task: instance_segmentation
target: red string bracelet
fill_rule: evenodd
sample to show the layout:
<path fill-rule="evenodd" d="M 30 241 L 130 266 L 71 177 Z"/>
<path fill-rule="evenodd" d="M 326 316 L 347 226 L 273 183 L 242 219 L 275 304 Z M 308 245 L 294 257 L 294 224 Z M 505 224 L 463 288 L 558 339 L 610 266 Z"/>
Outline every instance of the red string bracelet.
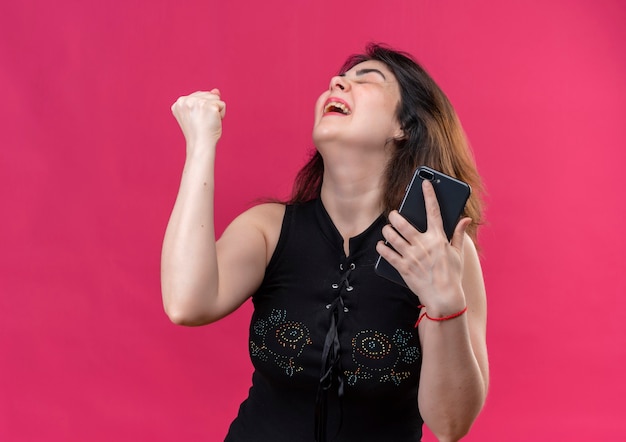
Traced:
<path fill-rule="evenodd" d="M 452 319 L 453 319 L 462 315 L 467 311 L 468 307 L 466 306 L 465 308 L 458 312 L 447 316 L 435 318 L 429 316 L 427 312 L 422 313 L 417 320 L 414 327 L 417 328 L 422 319 L 425 317 L 430 320 L 440 322 L 446 321 Z M 424 305 L 419 305 L 418 308 L 421 309 L 425 307 Z"/>

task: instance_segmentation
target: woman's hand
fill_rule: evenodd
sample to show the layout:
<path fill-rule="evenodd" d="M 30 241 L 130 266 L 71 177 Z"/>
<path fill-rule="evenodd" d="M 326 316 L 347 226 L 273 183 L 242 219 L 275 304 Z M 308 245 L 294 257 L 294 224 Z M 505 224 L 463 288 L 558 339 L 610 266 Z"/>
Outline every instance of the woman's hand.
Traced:
<path fill-rule="evenodd" d="M 451 242 L 447 240 L 437 199 L 431 183 L 426 180 L 422 184 L 427 216 L 427 231 L 422 233 L 413 227 L 408 221 L 395 211 L 389 214 L 390 225 L 383 228 L 383 236 L 393 247 L 395 251 L 380 242 L 377 246 L 377 252 L 397 269 L 410 289 L 417 295 L 424 306 L 429 318 L 444 318 L 452 316 L 458 319 L 447 321 L 424 320 L 419 325 L 419 335 L 422 348 L 422 362 L 418 395 L 418 407 L 424 421 L 439 440 L 458 440 L 466 434 L 483 406 L 489 385 L 489 374 L 486 341 L 486 296 L 478 256 L 470 239 L 465 232 L 472 219 L 464 218 L 456 226 Z"/>
<path fill-rule="evenodd" d="M 382 241 L 377 244 L 377 250 L 381 256 L 396 268 L 410 289 L 418 296 L 431 317 L 442 317 L 458 312 L 466 306 L 462 286 L 463 264 L 463 246 L 466 228 L 471 222 L 470 218 L 463 218 L 456 227 L 451 242 L 449 242 L 444 231 L 439 205 L 431 183 L 426 180 L 422 183 L 427 216 L 427 232 L 420 232 L 396 211 L 392 211 L 389 216 L 390 225 L 384 226 L 382 234 L 395 251 L 385 245 Z"/>
<path fill-rule="evenodd" d="M 186 140 L 188 154 L 193 152 L 201 146 L 208 145 L 214 147 L 221 136 L 222 132 L 222 120 L 225 115 L 225 104 L 220 97 L 220 92 L 217 88 L 207 92 L 201 91 L 193 93 L 187 96 L 180 97 L 171 107 L 173 113 L 181 128 Z"/>

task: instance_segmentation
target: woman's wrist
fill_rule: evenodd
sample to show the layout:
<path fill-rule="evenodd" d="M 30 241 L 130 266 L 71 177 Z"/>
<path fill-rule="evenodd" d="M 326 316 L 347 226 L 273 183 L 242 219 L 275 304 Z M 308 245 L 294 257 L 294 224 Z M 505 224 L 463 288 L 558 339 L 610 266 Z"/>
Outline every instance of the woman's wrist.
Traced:
<path fill-rule="evenodd" d="M 421 310 L 421 312 L 415 324 L 416 329 L 424 318 L 425 318 L 431 321 L 438 322 L 443 322 L 447 321 L 452 320 L 461 316 L 466 313 L 468 308 L 466 306 L 459 310 L 454 313 L 449 314 L 444 316 L 431 316 L 425 306 L 422 305 L 418 306 Z"/>
<path fill-rule="evenodd" d="M 449 288 L 444 291 L 438 291 L 431 296 L 421 298 L 422 304 L 420 307 L 422 313 L 427 312 L 429 317 L 436 318 L 446 317 L 454 314 L 464 309 L 467 306 L 463 288 L 460 286 L 455 288 Z"/>

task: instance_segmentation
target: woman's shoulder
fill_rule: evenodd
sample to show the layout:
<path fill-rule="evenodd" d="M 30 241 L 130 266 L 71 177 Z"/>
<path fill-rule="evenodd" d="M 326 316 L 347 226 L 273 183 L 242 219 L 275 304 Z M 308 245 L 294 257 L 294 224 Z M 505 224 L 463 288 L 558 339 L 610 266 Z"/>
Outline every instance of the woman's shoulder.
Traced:
<path fill-rule="evenodd" d="M 254 206 L 248 209 L 238 216 L 234 223 L 247 226 L 246 228 L 252 228 L 258 231 L 263 235 L 268 253 L 268 257 L 271 256 L 280 236 L 283 220 L 287 206 L 281 203 L 272 202 L 268 203 L 262 203 Z"/>
<path fill-rule="evenodd" d="M 306 210 L 307 207 L 309 210 L 314 210 L 315 200 L 295 203 L 271 202 L 267 202 L 261 203 L 250 208 L 243 212 L 239 217 L 259 228 L 280 228 L 287 212 L 291 211 Z"/>
<path fill-rule="evenodd" d="M 286 204 L 275 202 L 269 202 L 267 203 L 262 203 L 254 206 L 248 209 L 239 216 L 241 217 L 245 217 L 251 222 L 265 225 L 268 224 L 272 225 L 278 223 L 279 228 L 286 209 Z"/>
<path fill-rule="evenodd" d="M 283 228 L 295 215 L 295 213 L 301 213 L 301 216 L 308 217 L 312 216 L 315 209 L 315 200 L 296 203 L 295 204 L 278 202 L 264 202 L 247 209 L 234 220 L 233 224 L 243 227 L 255 229 L 262 233 L 265 238 L 267 247 L 271 250 L 277 243 Z"/>
<path fill-rule="evenodd" d="M 256 205 L 246 210 L 237 217 L 232 223 L 247 225 L 245 226 L 255 228 L 264 233 L 276 230 L 280 230 L 285 212 L 286 208 L 285 204 L 271 202 L 273 203 L 264 203 Z"/>

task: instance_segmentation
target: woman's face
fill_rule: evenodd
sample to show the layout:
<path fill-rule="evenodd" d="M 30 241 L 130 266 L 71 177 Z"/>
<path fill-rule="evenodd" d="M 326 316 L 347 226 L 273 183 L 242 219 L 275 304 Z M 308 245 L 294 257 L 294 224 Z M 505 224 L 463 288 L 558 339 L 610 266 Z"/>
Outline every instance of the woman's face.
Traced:
<path fill-rule="evenodd" d="M 357 145 L 366 148 L 382 149 L 390 139 L 402 137 L 402 131 L 396 117 L 396 111 L 400 102 L 400 90 L 397 80 L 389 68 L 382 62 L 371 60 L 356 65 L 343 75 L 332 78 L 329 89 L 320 96 L 316 103 L 313 136 L 314 143 L 319 148 L 323 143 L 337 141 Z"/>

